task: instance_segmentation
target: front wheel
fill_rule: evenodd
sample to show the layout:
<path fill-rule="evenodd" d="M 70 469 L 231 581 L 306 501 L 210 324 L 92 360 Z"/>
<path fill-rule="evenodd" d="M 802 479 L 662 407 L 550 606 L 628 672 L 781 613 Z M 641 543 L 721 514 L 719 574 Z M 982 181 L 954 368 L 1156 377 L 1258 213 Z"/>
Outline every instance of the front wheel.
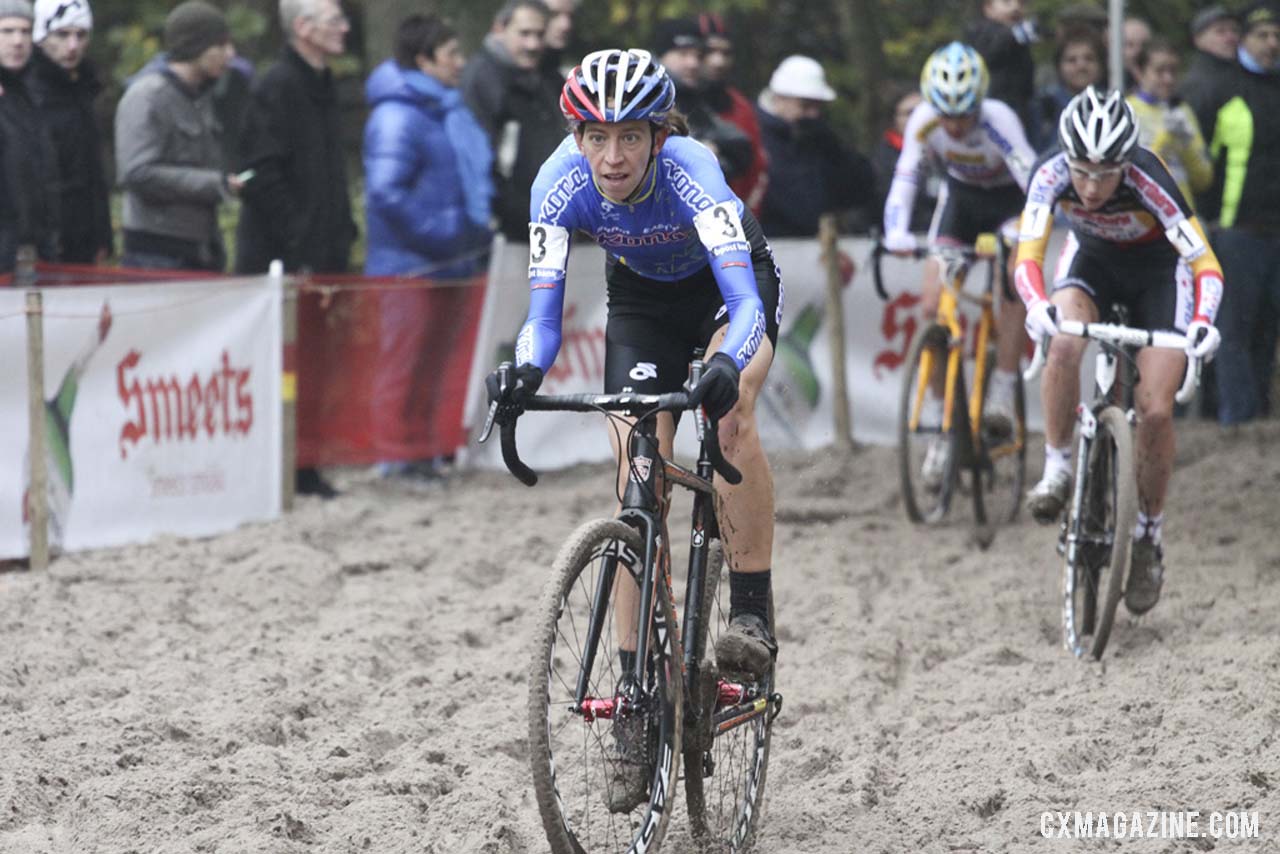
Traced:
<path fill-rule="evenodd" d="M 1063 613 L 1064 645 L 1078 657 L 1088 653 L 1096 660 L 1100 659 L 1107 644 L 1129 564 L 1131 535 L 1138 507 L 1136 475 L 1131 428 L 1123 410 L 1110 405 L 1097 414 L 1097 430 L 1093 439 L 1081 444 L 1086 450 L 1077 461 L 1077 478 L 1084 478 L 1074 491 L 1073 501 L 1066 523 L 1067 546 L 1063 580 Z"/>
<path fill-rule="evenodd" d="M 930 524 L 939 522 L 946 516 L 955 487 L 960 450 L 956 445 L 958 411 L 964 407 L 963 393 L 956 393 L 950 429 L 943 431 L 942 405 L 928 406 L 930 377 L 939 371 L 945 371 L 951 343 L 948 329 L 932 322 L 918 333 L 908 352 L 899 400 L 898 419 L 898 451 L 901 491 L 906 512 L 912 522 Z"/>
<path fill-rule="evenodd" d="M 633 688 L 619 663 L 621 649 L 635 649 L 638 632 L 638 585 L 643 575 L 643 542 L 635 528 L 614 520 L 598 520 L 579 527 L 559 553 L 539 605 L 530 671 L 528 704 L 531 765 L 536 798 L 551 851 L 555 854 L 638 854 L 656 851 L 669 823 L 681 752 L 681 653 L 670 590 L 664 582 L 655 584 L 655 604 L 649 627 L 649 653 L 642 684 Z M 630 584 L 635 594 L 628 614 L 617 608 L 619 586 Z M 586 691 L 583 705 L 577 705 L 577 687 L 584 670 Z M 593 648 L 589 641 L 594 619 L 600 637 Z M 625 788 L 639 786 L 633 797 L 617 794 Z"/>
<path fill-rule="evenodd" d="M 1027 439 L 1025 390 L 1020 372 L 1016 379 L 1014 395 L 1014 420 L 1009 431 L 995 431 L 984 425 L 980 428 L 981 453 L 979 457 L 978 480 L 988 515 L 996 524 L 1016 522 L 1024 496 L 1026 469 Z M 995 366 L 995 348 L 988 352 L 988 366 Z M 982 394 L 987 394 L 992 386 L 989 373 Z"/>
<path fill-rule="evenodd" d="M 746 685 L 727 682 L 717 676 L 712 661 L 717 640 L 728 627 L 729 607 L 728 570 L 724 563 L 719 542 L 711 545 L 704 585 L 702 636 L 688 639 L 698 653 L 695 661 L 702 662 L 695 706 L 700 710 L 700 717 L 688 721 L 694 732 L 685 753 L 685 788 L 692 835 L 702 850 L 738 854 L 751 849 L 760 822 L 775 708 L 773 670 L 757 683 Z M 739 725 L 724 729 L 736 713 L 746 715 L 753 704 L 763 707 Z M 773 605 L 769 601 L 770 631 L 775 631 Z"/>

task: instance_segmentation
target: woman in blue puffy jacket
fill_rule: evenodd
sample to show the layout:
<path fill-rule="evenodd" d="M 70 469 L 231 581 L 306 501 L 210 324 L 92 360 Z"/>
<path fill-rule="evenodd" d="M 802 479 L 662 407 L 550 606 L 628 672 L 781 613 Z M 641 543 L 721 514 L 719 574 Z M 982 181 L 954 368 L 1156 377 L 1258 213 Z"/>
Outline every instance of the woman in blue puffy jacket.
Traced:
<path fill-rule="evenodd" d="M 412 15 L 399 24 L 395 58 L 379 65 L 365 84 L 371 111 L 364 135 L 368 243 L 366 275 L 439 280 L 460 279 L 484 273 L 490 241 L 491 149 L 487 136 L 463 102 L 457 86 L 463 63 L 454 29 L 436 15 Z M 370 391 L 375 414 L 372 440 L 380 474 L 423 484 L 439 477 L 439 458 L 452 452 L 446 440 L 448 415 L 448 378 L 459 373 L 458 359 L 470 357 L 468 347 L 458 339 L 467 327 L 463 319 L 476 309 L 476 289 L 459 281 L 455 287 L 411 286 L 407 284 L 378 291 L 379 359 Z"/>
<path fill-rule="evenodd" d="M 490 241 L 491 164 L 492 154 L 487 136 L 463 102 L 457 86 L 463 63 L 456 34 L 449 23 L 434 15 L 412 15 L 399 24 L 395 57 L 380 64 L 366 81 L 366 98 L 372 110 L 365 128 L 363 149 L 368 227 L 367 275 L 427 276 L 432 278 L 466 276 L 484 268 L 484 253 Z"/>

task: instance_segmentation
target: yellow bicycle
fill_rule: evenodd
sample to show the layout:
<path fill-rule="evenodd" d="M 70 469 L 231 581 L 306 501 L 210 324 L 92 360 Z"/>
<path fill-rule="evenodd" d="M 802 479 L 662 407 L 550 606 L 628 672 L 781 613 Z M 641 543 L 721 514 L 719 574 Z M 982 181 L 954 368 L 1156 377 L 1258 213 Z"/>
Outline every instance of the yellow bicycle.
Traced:
<path fill-rule="evenodd" d="M 919 248 L 908 254 L 917 259 L 936 257 L 942 264 L 943 282 L 936 319 L 917 332 L 907 354 L 899 401 L 898 428 L 899 468 L 903 501 L 908 516 L 914 523 L 935 524 L 946 517 L 964 469 L 971 471 L 971 493 L 976 524 L 984 530 L 990 518 L 997 522 L 1014 521 L 1020 511 L 1025 477 L 1027 435 L 1024 391 L 1020 376 L 1015 390 L 1015 418 L 1007 430 L 982 427 L 984 405 L 996 356 L 994 302 L 995 281 L 1001 281 L 1007 298 L 1012 298 L 1006 283 L 1008 246 L 994 234 L 983 234 L 972 247 Z M 985 263 L 988 272 L 981 293 L 971 294 L 964 289 L 969 269 L 976 262 Z M 882 282 L 881 259 L 889 251 L 878 241 L 872 252 L 875 286 L 882 299 L 889 299 Z M 969 322 L 961 310 L 962 302 L 977 305 L 978 315 L 972 340 L 967 335 Z M 929 389 L 941 387 L 941 406 Z M 972 392 L 966 393 L 966 381 L 972 382 Z"/>

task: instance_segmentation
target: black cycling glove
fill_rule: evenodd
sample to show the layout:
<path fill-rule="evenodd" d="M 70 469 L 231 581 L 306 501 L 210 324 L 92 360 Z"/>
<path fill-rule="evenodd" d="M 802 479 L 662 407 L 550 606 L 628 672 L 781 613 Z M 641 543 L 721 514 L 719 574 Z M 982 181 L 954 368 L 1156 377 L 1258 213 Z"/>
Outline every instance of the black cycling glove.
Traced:
<path fill-rule="evenodd" d="M 485 383 L 490 403 L 497 401 L 508 404 L 521 404 L 534 395 L 540 386 L 543 379 L 543 371 L 535 365 L 528 363 L 513 367 L 508 363 L 503 363 L 486 377 Z"/>
<path fill-rule="evenodd" d="M 708 418 L 716 422 L 730 411 L 737 402 L 739 395 L 738 387 L 740 372 L 732 358 L 723 352 L 716 352 L 706 363 L 704 371 L 699 381 L 690 394 L 690 403 L 703 406 Z"/>

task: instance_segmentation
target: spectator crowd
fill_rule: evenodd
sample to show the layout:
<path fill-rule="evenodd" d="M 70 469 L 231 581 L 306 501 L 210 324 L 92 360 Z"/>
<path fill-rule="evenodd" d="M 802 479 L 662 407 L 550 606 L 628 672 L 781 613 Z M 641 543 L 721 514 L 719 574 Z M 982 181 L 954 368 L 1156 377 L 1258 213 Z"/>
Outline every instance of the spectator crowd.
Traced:
<path fill-rule="evenodd" d="M 507 0 L 475 52 L 467 59 L 451 23 L 428 11 L 399 21 L 393 55 L 374 67 L 364 86 L 369 113 L 362 140 L 366 222 L 354 221 L 332 62 L 346 52 L 350 23 L 338 0 L 279 0 L 280 25 L 288 41 L 276 61 L 259 71 L 237 56 L 224 12 L 203 0 L 178 2 L 164 21 L 161 54 L 130 79 L 114 116 L 114 179 L 123 197 L 117 241 L 111 224 L 109 179 L 94 108 L 103 78 L 86 53 L 95 25 L 89 0 L 0 0 L 0 272 L 12 272 L 19 246 L 30 245 L 43 260 L 95 264 L 118 255 L 125 267 L 257 273 L 278 257 L 291 272 L 346 273 L 360 227 L 368 240 L 364 273 L 380 276 L 451 278 L 482 272 L 493 233 L 527 242 L 530 187 L 542 163 L 567 133 L 557 102 L 565 74 L 578 60 L 573 30 L 578 0 Z M 1124 20 L 1125 90 L 1141 122 L 1141 143 L 1160 155 L 1212 231 L 1226 279 L 1215 415 L 1229 425 L 1270 413 L 1280 305 L 1280 0 L 1262 0 L 1237 10 L 1206 5 L 1188 22 L 1188 57 L 1138 17 Z M 670 71 L 692 134 L 716 154 L 729 182 L 771 237 L 814 236 L 820 214 L 838 212 L 849 230 L 879 222 L 908 117 L 920 96 L 908 81 L 891 82 L 878 96 L 888 109 L 883 132 L 868 158 L 829 122 L 828 107 L 843 96 L 813 56 L 785 56 L 754 98 L 733 86 L 734 33 L 721 16 L 708 14 L 659 22 L 648 48 Z M 1107 15 L 1102 7 L 1083 2 L 1061 9 L 1050 29 L 1029 18 L 1024 0 L 983 0 L 959 37 L 982 53 L 991 76 L 989 96 L 1011 106 L 1037 151 L 1055 147 L 1058 115 L 1070 98 L 1091 84 L 1105 84 Z M 911 217 L 914 230 L 926 230 L 939 184 L 924 180 Z M 219 224 L 219 208 L 239 198 L 234 257 L 228 259 Z M 384 335 L 415 335 L 389 309 Z M 299 488 L 324 492 L 328 487 L 315 472 L 302 472 Z M 1053 64 L 1037 68 L 1032 48 L 1044 40 Z M 387 461 L 386 473 L 410 472 L 412 461 Z"/>

